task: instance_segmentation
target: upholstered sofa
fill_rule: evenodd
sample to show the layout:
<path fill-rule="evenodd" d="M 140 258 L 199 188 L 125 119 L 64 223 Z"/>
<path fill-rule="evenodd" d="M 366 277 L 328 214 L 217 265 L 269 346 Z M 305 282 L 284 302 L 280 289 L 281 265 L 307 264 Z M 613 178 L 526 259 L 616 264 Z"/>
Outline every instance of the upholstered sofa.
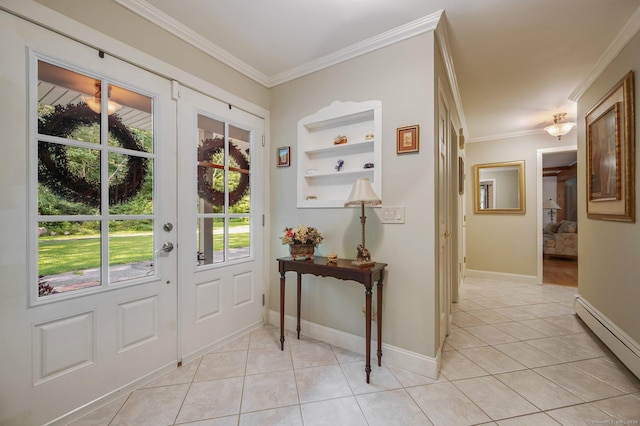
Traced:
<path fill-rule="evenodd" d="M 543 251 L 545 258 L 554 256 L 561 257 L 573 257 L 577 258 L 578 254 L 578 245 L 577 222 L 563 220 L 558 223 L 550 223 L 544 226 L 543 233 Z"/>

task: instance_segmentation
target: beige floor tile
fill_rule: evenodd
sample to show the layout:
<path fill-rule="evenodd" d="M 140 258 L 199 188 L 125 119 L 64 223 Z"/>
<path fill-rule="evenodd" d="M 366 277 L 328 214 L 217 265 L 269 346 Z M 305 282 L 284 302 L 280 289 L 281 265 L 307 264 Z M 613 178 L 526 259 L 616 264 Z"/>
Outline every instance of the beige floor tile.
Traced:
<path fill-rule="evenodd" d="M 397 389 L 403 387 L 383 362 L 382 368 L 371 364 L 370 383 L 366 383 L 365 365 L 359 361 L 353 363 L 345 363 L 340 365 L 344 374 L 347 379 L 352 390 L 355 395 L 386 390 Z"/>
<path fill-rule="evenodd" d="M 240 426 L 255 426 L 259 425 L 280 426 L 294 426 L 303 425 L 301 411 L 299 405 L 284 407 L 273 409 L 241 414 L 239 423 L 236 423 Z"/>
<path fill-rule="evenodd" d="M 524 320 L 537 319 L 534 316 L 516 307 L 509 307 L 505 308 L 498 308 L 494 309 L 495 312 L 500 314 L 508 318 L 513 321 L 520 321 Z"/>
<path fill-rule="evenodd" d="M 637 425 L 640 421 L 640 399 L 632 395 L 624 395 L 618 397 L 597 401 L 591 404 L 608 414 L 618 419 L 626 422 L 630 424 L 635 421 Z"/>
<path fill-rule="evenodd" d="M 239 416 L 235 415 L 233 416 L 228 416 L 210 419 L 203 420 L 192 422 L 180 423 L 180 426 L 238 426 Z"/>
<path fill-rule="evenodd" d="M 262 328 L 258 330 L 254 331 L 250 333 L 249 349 L 268 348 L 276 348 L 280 349 L 281 345 L 280 338 L 280 332 L 279 328 Z M 285 350 L 287 346 L 289 339 L 285 339 Z"/>
<path fill-rule="evenodd" d="M 496 326 L 500 324 L 496 324 L 494 325 L 488 325 L 469 327 L 465 329 L 467 331 L 484 342 L 490 345 L 513 342 L 518 341 L 518 339 L 500 330 Z"/>
<path fill-rule="evenodd" d="M 493 347 L 487 346 L 485 347 L 462 349 L 458 351 L 482 368 L 492 374 L 502 373 L 512 371 L 525 369 L 526 367 Z"/>
<path fill-rule="evenodd" d="M 447 382 L 409 388 L 407 390 L 410 395 L 431 421 L 435 425 L 467 425 L 483 423 L 491 420 L 483 411 L 451 383 Z"/>
<path fill-rule="evenodd" d="M 567 329 L 574 333 L 579 333 L 588 332 L 588 328 L 579 318 L 576 314 L 572 314 L 565 316 L 557 317 L 553 318 L 554 323 Z"/>
<path fill-rule="evenodd" d="M 246 334 L 219 346 L 210 351 L 210 353 L 214 353 L 234 351 L 245 350 L 249 349 L 250 334 Z"/>
<path fill-rule="evenodd" d="M 499 421 L 496 423 L 500 426 L 553 426 L 560 425 L 559 423 L 545 413 L 536 413 L 528 415 L 516 417 Z"/>
<path fill-rule="evenodd" d="M 572 336 L 558 336 L 556 337 L 552 337 L 540 339 L 533 339 L 526 342 L 544 352 L 559 359 L 564 362 L 569 362 L 576 361 L 598 357 L 603 355 L 603 351 L 597 351 L 576 346 L 569 338 Z"/>
<path fill-rule="evenodd" d="M 162 386 L 166 386 L 191 383 L 194 379 L 197 370 L 200 364 L 202 357 L 183 365 L 153 381 L 143 387 L 146 388 Z"/>
<path fill-rule="evenodd" d="M 503 302 L 496 297 L 484 297 L 480 298 L 474 299 L 474 303 L 475 303 L 487 309 L 499 308 L 508 307 L 508 305 Z M 499 290 L 496 295 L 500 293 Z"/>
<path fill-rule="evenodd" d="M 582 403 L 583 401 L 573 394 L 531 370 L 520 371 L 501 374 L 494 376 L 499 380 L 542 410 L 548 410 Z"/>
<path fill-rule="evenodd" d="M 300 403 L 312 402 L 340 397 L 350 396 L 353 395 L 348 382 L 339 365 L 335 365 L 314 367 L 299 369 L 295 370 L 295 376 Z"/>
<path fill-rule="evenodd" d="M 528 340 L 547 337 L 549 337 L 537 330 L 531 328 L 524 325 L 519 322 L 505 322 L 507 323 L 494 324 L 494 327 L 520 340 Z"/>
<path fill-rule="evenodd" d="M 246 367 L 246 374 L 249 375 L 264 373 L 276 371 L 288 370 L 293 368 L 290 350 L 287 348 L 283 351 L 278 348 L 264 348 L 262 349 L 257 349 L 249 350 L 248 353 Z"/>
<path fill-rule="evenodd" d="M 613 360 L 607 357 L 598 358 L 571 363 L 571 365 L 596 377 L 625 392 L 631 393 L 640 391 L 640 381 L 625 366 L 620 363 L 617 359 Z"/>
<path fill-rule="evenodd" d="M 100 408 L 95 410 L 86 416 L 76 421 L 72 422 L 69 426 L 101 426 L 108 425 L 118 412 L 129 397 L 129 393 Z"/>
<path fill-rule="evenodd" d="M 511 319 L 499 313 L 492 309 L 484 309 L 482 310 L 477 310 L 469 312 L 468 313 L 480 319 L 488 324 L 493 324 L 498 323 L 507 322 L 511 321 Z"/>
<path fill-rule="evenodd" d="M 372 393 L 357 396 L 356 398 L 364 414 L 369 426 L 410 425 L 433 425 L 415 402 L 403 388 L 398 390 Z"/>
<path fill-rule="evenodd" d="M 431 384 L 436 382 L 445 381 L 441 374 L 438 379 L 433 379 L 396 366 L 386 365 L 391 372 L 401 384 L 402 386 L 406 388 L 414 386 L 418 386 L 427 384 Z"/>
<path fill-rule="evenodd" d="M 338 425 L 363 426 L 367 425 L 365 418 L 354 396 L 318 402 L 303 404 L 301 406 L 302 415 L 305 426 L 310 426 L 321 425 L 325 426 L 332 425 Z"/>
<path fill-rule="evenodd" d="M 573 310 L 561 305 L 554 303 L 546 303 L 544 304 L 538 304 L 526 306 L 522 307 L 521 309 L 526 312 L 539 318 L 546 318 L 564 316 L 573 314 Z"/>
<path fill-rule="evenodd" d="M 488 343 L 486 343 L 475 336 L 465 329 L 461 328 L 457 328 L 452 330 L 450 335 L 446 337 L 446 344 L 450 345 L 453 348 L 458 349 L 481 346 L 484 346 Z"/>
<path fill-rule="evenodd" d="M 302 368 L 325 365 L 337 364 L 338 362 L 330 345 L 322 342 L 317 343 L 301 344 L 291 345 L 291 354 L 294 368 Z"/>
<path fill-rule="evenodd" d="M 447 351 L 451 351 L 456 349 L 455 348 L 449 344 L 449 343 L 445 341 L 445 342 L 442 349 L 443 352 Z M 459 329 L 458 327 L 457 329 Z"/>
<path fill-rule="evenodd" d="M 149 425 L 172 424 L 174 421 L 189 387 L 187 384 L 179 385 L 136 390 L 132 393 L 110 424 L 115 426 L 126 425 Z"/>
<path fill-rule="evenodd" d="M 457 303 L 452 304 L 452 306 L 457 308 L 457 311 L 468 311 L 482 309 L 486 309 L 482 306 L 481 306 L 470 300 L 464 299 L 461 298 L 459 302 Z"/>
<path fill-rule="evenodd" d="M 210 353 L 203 356 L 196 374 L 194 380 L 199 381 L 233 377 L 239 377 L 244 375 L 246 366 L 247 356 L 247 350 L 239 351 L 215 353 Z"/>
<path fill-rule="evenodd" d="M 591 358 L 607 356 L 611 354 L 611 353 L 606 347 L 595 335 L 590 332 L 584 332 L 563 336 L 563 340 L 576 349 L 588 354 Z"/>
<path fill-rule="evenodd" d="M 554 357 L 533 347 L 525 342 L 515 342 L 511 343 L 496 345 L 494 347 L 528 368 L 532 368 L 561 363 L 561 361 Z"/>
<path fill-rule="evenodd" d="M 522 324 L 526 326 L 534 329 L 548 336 L 559 336 L 571 334 L 571 330 L 554 323 L 555 322 L 538 318 L 540 319 L 520 321 Z"/>
<path fill-rule="evenodd" d="M 241 413 L 263 410 L 293 405 L 299 403 L 297 389 L 294 374 L 292 370 L 275 372 L 246 376 L 244 380 L 244 388 L 242 398 Z"/>
<path fill-rule="evenodd" d="M 485 325 L 486 323 L 480 319 L 466 312 L 453 312 L 452 315 L 452 322 L 456 325 L 460 327 L 467 327 L 474 326 Z"/>
<path fill-rule="evenodd" d="M 496 420 L 538 412 L 537 408 L 525 399 L 496 379 L 495 377 L 483 377 L 461 380 L 453 383 L 459 389 L 472 401 L 477 405 L 494 420 Z"/>
<path fill-rule="evenodd" d="M 177 418 L 177 422 L 184 422 L 195 421 L 238 414 L 240 409 L 240 403 L 243 387 L 243 377 L 230 378 L 192 383 L 190 388 Z"/>
<path fill-rule="evenodd" d="M 445 376 L 446 379 L 451 380 L 455 380 L 473 377 L 483 376 L 488 374 L 490 374 L 458 351 L 451 351 L 442 353 L 442 360 L 440 373 Z"/>
<path fill-rule="evenodd" d="M 541 367 L 534 370 L 540 374 L 558 385 L 563 387 L 577 396 L 587 402 L 605 398 L 613 397 L 622 394 L 621 391 L 590 375 L 567 364 L 560 364 L 551 366 Z"/>
<path fill-rule="evenodd" d="M 346 349 L 341 348 L 337 346 L 331 345 L 331 347 L 336 358 L 339 363 L 343 363 L 350 362 L 360 361 L 364 362 L 365 358 L 364 354 L 353 352 Z M 377 356 L 372 353 L 372 358 Z"/>
<path fill-rule="evenodd" d="M 612 424 L 617 420 L 590 404 L 583 404 L 570 407 L 550 411 L 546 413 L 564 426 L 580 426 L 589 425 Z"/>

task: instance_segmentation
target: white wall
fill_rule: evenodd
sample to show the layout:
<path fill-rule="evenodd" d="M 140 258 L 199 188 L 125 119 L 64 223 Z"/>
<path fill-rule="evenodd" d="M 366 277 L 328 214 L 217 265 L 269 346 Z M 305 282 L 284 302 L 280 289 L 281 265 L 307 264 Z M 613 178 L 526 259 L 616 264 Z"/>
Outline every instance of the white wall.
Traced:
<path fill-rule="evenodd" d="M 278 146 L 291 146 L 293 163 L 290 168 L 277 168 L 271 164 L 271 198 L 272 258 L 287 255 L 287 247 L 280 244 L 278 237 L 285 226 L 304 224 L 316 226 L 325 234 L 325 240 L 315 254 L 337 253 L 340 257 L 355 258 L 355 247 L 360 240 L 360 223 L 358 209 L 296 209 L 296 177 L 297 121 L 336 100 L 349 101 L 381 100 L 383 117 L 382 168 L 383 205 L 405 206 L 405 224 L 380 224 L 380 209 L 367 209 L 367 245 L 376 261 L 388 263 L 388 273 L 385 281 L 383 342 L 427 356 L 435 356 L 434 261 L 435 257 L 434 228 L 434 68 L 433 33 L 427 33 L 287 83 L 272 89 L 271 107 L 272 151 Z M 364 306 L 364 288 L 359 284 L 304 276 L 302 317 L 309 321 L 357 335 L 364 335 L 364 320 L 360 309 Z M 396 155 L 396 128 L 414 124 L 421 126 L 420 153 Z M 270 294 L 270 309 L 279 311 L 279 276 L 276 262 L 272 262 Z M 295 288 L 289 284 L 286 295 L 286 314 L 295 315 Z"/>

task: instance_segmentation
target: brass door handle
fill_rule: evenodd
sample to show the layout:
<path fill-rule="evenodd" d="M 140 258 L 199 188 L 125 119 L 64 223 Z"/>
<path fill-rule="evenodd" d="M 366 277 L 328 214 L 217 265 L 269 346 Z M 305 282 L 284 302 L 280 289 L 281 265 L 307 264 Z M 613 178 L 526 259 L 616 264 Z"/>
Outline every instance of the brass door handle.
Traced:
<path fill-rule="evenodd" d="M 451 236 L 451 233 L 449 231 L 445 231 L 444 236 L 447 238 Z"/>

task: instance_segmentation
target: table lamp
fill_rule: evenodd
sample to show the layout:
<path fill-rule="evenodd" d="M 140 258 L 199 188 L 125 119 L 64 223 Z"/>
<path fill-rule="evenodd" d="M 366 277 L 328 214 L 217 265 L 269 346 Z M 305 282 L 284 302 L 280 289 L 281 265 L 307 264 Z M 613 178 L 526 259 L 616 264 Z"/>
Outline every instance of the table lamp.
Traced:
<path fill-rule="evenodd" d="M 361 206 L 361 215 L 360 219 L 362 228 L 362 244 L 357 247 L 357 258 L 351 263 L 358 266 L 368 266 L 376 264 L 371 260 L 371 256 L 365 245 L 365 227 L 366 219 L 364 207 L 381 205 L 382 201 L 376 194 L 372 187 L 368 178 L 359 178 L 355 182 L 350 195 L 344 205 L 346 207 L 357 206 Z"/>
<path fill-rule="evenodd" d="M 548 209 L 549 209 L 549 215 L 551 223 L 554 223 L 554 218 L 556 211 L 557 210 L 562 208 L 554 201 L 554 200 L 550 198 L 543 204 L 543 208 Z"/>

